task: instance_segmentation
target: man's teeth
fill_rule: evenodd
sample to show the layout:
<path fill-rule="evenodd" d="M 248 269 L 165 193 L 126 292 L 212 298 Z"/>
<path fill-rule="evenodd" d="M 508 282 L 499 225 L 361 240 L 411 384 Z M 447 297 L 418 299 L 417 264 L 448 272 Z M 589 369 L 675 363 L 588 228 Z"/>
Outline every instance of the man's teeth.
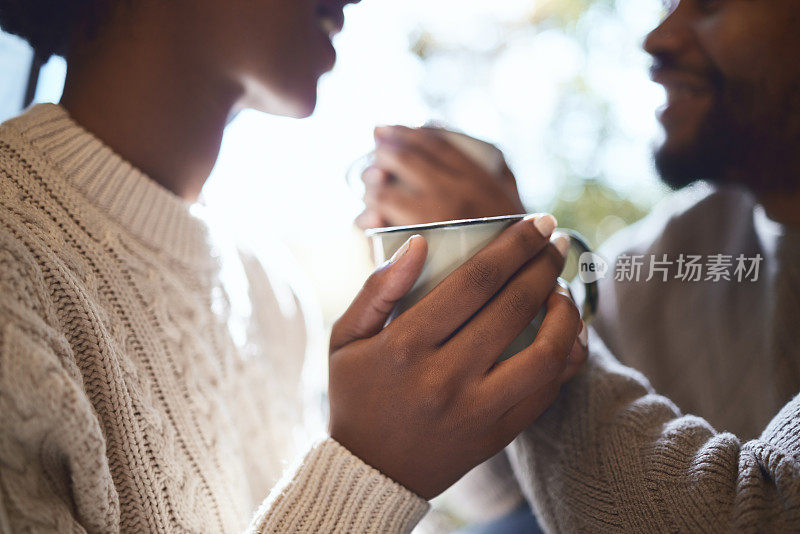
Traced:
<path fill-rule="evenodd" d="M 668 86 L 666 91 L 668 100 L 671 101 L 678 100 L 684 98 L 694 98 L 702 96 L 706 93 L 702 88 L 687 84 L 678 83 L 676 84 L 672 84 Z"/>
<path fill-rule="evenodd" d="M 317 20 L 319 28 L 327 35 L 331 36 L 335 35 L 338 31 L 338 27 L 336 22 L 333 18 L 326 16 L 320 16 Z"/>

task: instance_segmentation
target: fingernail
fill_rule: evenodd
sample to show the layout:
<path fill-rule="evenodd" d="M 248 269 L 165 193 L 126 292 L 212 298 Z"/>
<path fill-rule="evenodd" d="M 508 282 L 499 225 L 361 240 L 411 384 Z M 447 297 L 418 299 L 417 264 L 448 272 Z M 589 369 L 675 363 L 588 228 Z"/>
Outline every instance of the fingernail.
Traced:
<path fill-rule="evenodd" d="M 552 243 L 561 254 L 565 259 L 570 247 L 570 239 L 568 235 L 561 233 L 556 233 L 551 240 Z"/>
<path fill-rule="evenodd" d="M 574 298 L 569 284 L 560 277 L 556 279 L 557 284 L 556 291 L 560 293 L 574 301 Z"/>
<path fill-rule="evenodd" d="M 588 350 L 588 331 L 584 322 L 581 320 L 581 330 L 578 336 L 578 340 L 581 346 L 586 350 Z"/>
<path fill-rule="evenodd" d="M 526 218 L 526 220 L 532 220 L 535 227 L 544 238 L 549 238 L 557 225 L 557 222 L 554 216 L 550 214 L 536 214 Z"/>
<path fill-rule="evenodd" d="M 390 264 L 394 264 L 404 256 L 409 249 L 411 241 L 419 235 L 414 235 L 407 240 L 394 254 L 389 261 Z"/>

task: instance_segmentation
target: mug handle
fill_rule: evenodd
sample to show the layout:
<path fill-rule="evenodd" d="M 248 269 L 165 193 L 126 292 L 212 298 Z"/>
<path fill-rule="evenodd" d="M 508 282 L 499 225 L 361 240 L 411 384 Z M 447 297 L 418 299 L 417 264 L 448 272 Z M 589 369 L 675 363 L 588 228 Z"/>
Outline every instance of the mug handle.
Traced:
<path fill-rule="evenodd" d="M 582 304 L 579 307 L 583 321 L 588 325 L 592 322 L 597 312 L 599 292 L 597 281 L 586 282 L 582 280 L 584 287 L 584 296 Z M 570 246 L 578 252 L 579 256 L 584 253 L 593 253 L 592 249 L 588 245 L 586 240 L 581 234 L 574 230 L 568 229 L 558 230 L 566 234 L 570 237 Z M 580 269 L 580 260 L 577 267 Z"/>

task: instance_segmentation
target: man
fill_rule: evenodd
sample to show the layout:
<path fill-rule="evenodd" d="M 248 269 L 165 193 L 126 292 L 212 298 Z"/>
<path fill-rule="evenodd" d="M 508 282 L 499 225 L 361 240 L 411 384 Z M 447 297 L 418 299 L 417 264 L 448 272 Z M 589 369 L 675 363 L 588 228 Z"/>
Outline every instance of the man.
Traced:
<path fill-rule="evenodd" d="M 644 47 L 654 58 L 653 79 L 667 89 L 667 103 L 660 116 L 667 137 L 655 156 L 657 167 L 666 183 L 680 189 L 700 179 L 708 182 L 680 191 L 647 219 L 613 237 L 603 253 L 617 264 L 601 287 L 601 304 L 588 367 L 568 386 L 552 409 L 511 445 L 510 453 L 519 482 L 545 528 L 555 531 L 777 532 L 800 529 L 800 398 L 794 398 L 800 388 L 800 82 L 799 3 L 794 0 L 683 0 L 670 4 L 668 18 L 648 36 Z M 393 214 L 412 212 L 398 207 L 415 205 L 413 200 L 388 191 L 396 183 L 384 180 L 387 172 L 402 178 L 429 170 L 428 195 L 440 192 L 440 203 L 458 188 L 448 189 L 446 166 L 425 155 L 411 139 L 431 134 L 397 130 L 390 141 L 379 143 L 378 170 L 368 176 L 367 219 L 392 221 Z M 646 373 L 655 389 L 640 374 L 618 364 L 610 354 Z M 699 256 L 703 269 L 699 276 L 688 268 Z M 641 262 L 639 277 L 631 266 Z"/>

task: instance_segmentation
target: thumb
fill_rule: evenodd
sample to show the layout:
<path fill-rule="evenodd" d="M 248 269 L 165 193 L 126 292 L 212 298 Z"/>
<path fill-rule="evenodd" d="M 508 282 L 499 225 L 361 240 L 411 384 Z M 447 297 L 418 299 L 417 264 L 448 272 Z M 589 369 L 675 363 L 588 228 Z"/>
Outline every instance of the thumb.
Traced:
<path fill-rule="evenodd" d="M 421 273 L 427 254 L 427 243 L 421 235 L 414 235 L 405 242 L 390 260 L 381 266 L 368 278 L 360 292 L 346 311 L 333 326 L 329 351 L 333 352 L 354 341 L 371 337 L 381 330 L 396 304 L 411 288 Z"/>
<path fill-rule="evenodd" d="M 519 213 L 525 213 L 526 210 L 520 198 L 519 192 L 515 176 L 505 160 L 504 158 L 502 168 L 499 178 L 500 178 L 500 182 L 512 201 L 515 205 L 515 210 L 519 210 Z"/>
<path fill-rule="evenodd" d="M 501 182 L 505 184 L 512 184 L 516 186 L 516 179 L 513 172 L 504 157 L 503 158 L 502 163 L 499 175 Z"/>

